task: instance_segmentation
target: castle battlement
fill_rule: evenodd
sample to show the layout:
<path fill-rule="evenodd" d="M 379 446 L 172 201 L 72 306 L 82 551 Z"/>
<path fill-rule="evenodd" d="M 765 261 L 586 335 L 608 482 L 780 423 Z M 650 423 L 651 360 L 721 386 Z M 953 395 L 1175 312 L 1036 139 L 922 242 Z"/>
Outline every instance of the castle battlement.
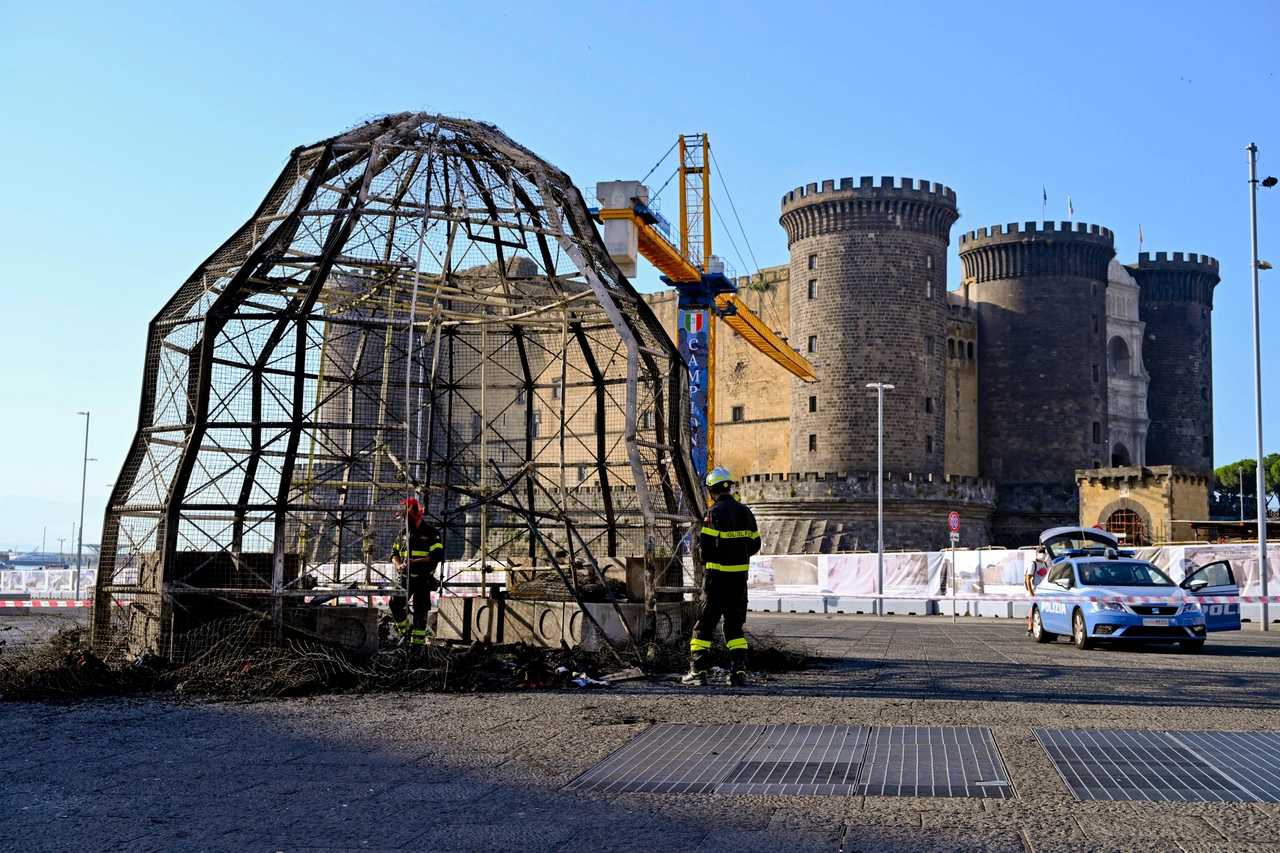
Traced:
<path fill-rule="evenodd" d="M 924 200 L 954 208 L 956 204 L 955 192 L 950 188 L 939 183 L 908 178 L 896 179 L 890 176 L 881 177 L 878 187 L 871 176 L 863 176 L 855 187 L 853 177 L 841 178 L 837 189 L 835 180 L 825 180 L 821 184 L 811 183 L 793 190 L 782 197 L 782 208 L 784 212 L 790 208 L 836 198 L 870 199 L 901 198 Z"/>
<path fill-rule="evenodd" d="M 1177 269 L 1181 270 L 1190 268 L 1199 267 L 1204 272 L 1217 276 L 1219 269 L 1219 261 L 1211 256 L 1192 253 L 1173 252 L 1171 259 L 1168 252 L 1157 252 L 1153 261 L 1149 252 L 1139 253 L 1137 265 L 1129 265 L 1130 269 Z"/>
<path fill-rule="evenodd" d="M 960 240 L 961 247 L 973 244 L 1030 240 L 1065 240 L 1103 244 L 1110 246 L 1114 245 L 1114 235 L 1111 230 L 1096 224 L 1046 221 L 1042 223 L 1033 222 L 1013 223 L 982 228 L 961 235 Z"/>

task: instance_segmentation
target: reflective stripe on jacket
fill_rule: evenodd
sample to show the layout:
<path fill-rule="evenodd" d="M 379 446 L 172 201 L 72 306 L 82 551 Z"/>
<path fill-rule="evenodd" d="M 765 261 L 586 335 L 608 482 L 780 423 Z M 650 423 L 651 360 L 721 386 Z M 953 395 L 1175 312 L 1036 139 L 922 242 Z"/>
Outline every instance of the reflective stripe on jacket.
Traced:
<path fill-rule="evenodd" d="M 408 555 L 410 562 L 410 575 L 415 576 L 421 573 L 430 574 L 444 561 L 444 550 L 438 530 L 432 526 L 424 522 L 410 528 L 410 539 L 409 548 L 405 548 L 403 532 L 395 542 L 392 551 L 394 556 L 403 559 Z"/>
<path fill-rule="evenodd" d="M 761 542 L 755 518 L 751 510 L 728 494 L 719 497 L 708 510 L 700 536 L 700 548 L 706 569 L 728 572 L 744 572 L 748 570 L 750 557 L 760 551 Z"/>

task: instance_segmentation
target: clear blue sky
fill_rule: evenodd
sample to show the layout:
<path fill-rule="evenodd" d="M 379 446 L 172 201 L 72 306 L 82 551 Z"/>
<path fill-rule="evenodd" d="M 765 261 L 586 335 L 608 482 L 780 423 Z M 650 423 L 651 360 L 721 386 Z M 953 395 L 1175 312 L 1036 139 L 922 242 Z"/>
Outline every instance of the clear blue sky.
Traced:
<path fill-rule="evenodd" d="M 1113 228 L 1121 261 L 1135 262 L 1139 222 L 1149 250 L 1207 253 L 1222 261 L 1214 314 L 1217 464 L 1253 454 L 1253 419 L 1245 144 L 1260 144 L 1262 174 L 1280 172 L 1280 6 L 1273 2 L 944 3 L 235 3 L 214 4 L 0 3 L 0 157 L 7 166 L 0 196 L 0 496 L 26 496 L 69 506 L 78 500 L 83 409 L 92 410 L 89 537 L 96 539 L 107 484 L 114 480 L 135 427 L 147 322 L 187 275 L 253 211 L 295 146 L 324 138 L 384 111 L 432 109 L 491 121 L 583 183 L 643 175 L 680 132 L 708 132 L 758 262 L 770 266 L 788 258 L 778 215 L 781 194 L 801 184 L 846 176 L 889 175 L 938 180 L 956 189 L 962 216 L 952 235 L 991 224 L 1039 219 L 1041 185 L 1047 187 L 1051 219 L 1065 219 L 1068 192 L 1078 220 Z M 1264 375 L 1271 451 L 1280 445 L 1280 350 L 1273 334 L 1280 301 L 1280 192 L 1277 188 L 1260 199 L 1261 254 L 1279 268 L 1263 275 Z M 75 516 L 34 509 L 18 531 L 0 519 L 0 545 L 39 540 L 38 515 L 63 530 Z M 722 232 L 717 247 L 742 271 Z M 953 239 L 950 271 L 954 287 L 959 267 Z M 643 290 L 658 286 L 651 270 L 638 283 Z"/>

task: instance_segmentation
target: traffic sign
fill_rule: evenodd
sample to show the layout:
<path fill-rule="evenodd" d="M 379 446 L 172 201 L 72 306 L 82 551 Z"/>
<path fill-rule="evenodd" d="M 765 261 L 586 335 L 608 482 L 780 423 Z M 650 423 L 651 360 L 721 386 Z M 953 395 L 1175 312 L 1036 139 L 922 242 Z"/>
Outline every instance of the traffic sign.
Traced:
<path fill-rule="evenodd" d="M 958 531 L 952 531 L 950 534 L 950 542 L 953 549 L 958 543 L 960 537 Z"/>
<path fill-rule="evenodd" d="M 960 525 L 960 518 L 958 512 L 953 511 L 949 514 L 948 521 L 949 528 L 953 532 L 958 532 Z"/>

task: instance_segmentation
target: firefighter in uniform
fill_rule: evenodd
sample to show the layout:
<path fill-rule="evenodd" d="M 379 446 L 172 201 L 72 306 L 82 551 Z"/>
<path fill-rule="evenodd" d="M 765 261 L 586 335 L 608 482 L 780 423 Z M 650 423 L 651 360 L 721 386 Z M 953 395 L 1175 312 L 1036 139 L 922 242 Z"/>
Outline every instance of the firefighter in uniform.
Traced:
<path fill-rule="evenodd" d="M 750 557 L 760 551 L 761 543 L 756 521 L 752 512 L 731 494 L 734 482 L 729 470 L 716 466 L 706 479 L 712 501 L 701 530 L 700 547 L 705 569 L 702 593 L 692 639 L 690 672 L 682 678 L 682 684 L 699 686 L 707 684 L 706 658 L 718 623 L 723 618 L 723 631 L 731 661 L 728 684 L 743 687 L 746 683 L 747 643 L 743 631 L 748 606 L 747 585 Z"/>
<path fill-rule="evenodd" d="M 410 637 L 410 646 L 423 646 L 426 641 L 428 617 L 431 604 L 430 593 L 441 586 L 434 573 L 444 560 L 444 551 L 438 530 L 424 520 L 422 507 L 415 497 L 403 500 L 401 514 L 407 518 L 407 544 L 404 530 L 393 545 L 392 562 L 400 572 L 400 579 L 407 591 L 407 600 L 394 595 L 390 600 L 390 608 L 401 638 Z M 407 602 L 412 604 L 413 622 L 411 635 Z"/>

